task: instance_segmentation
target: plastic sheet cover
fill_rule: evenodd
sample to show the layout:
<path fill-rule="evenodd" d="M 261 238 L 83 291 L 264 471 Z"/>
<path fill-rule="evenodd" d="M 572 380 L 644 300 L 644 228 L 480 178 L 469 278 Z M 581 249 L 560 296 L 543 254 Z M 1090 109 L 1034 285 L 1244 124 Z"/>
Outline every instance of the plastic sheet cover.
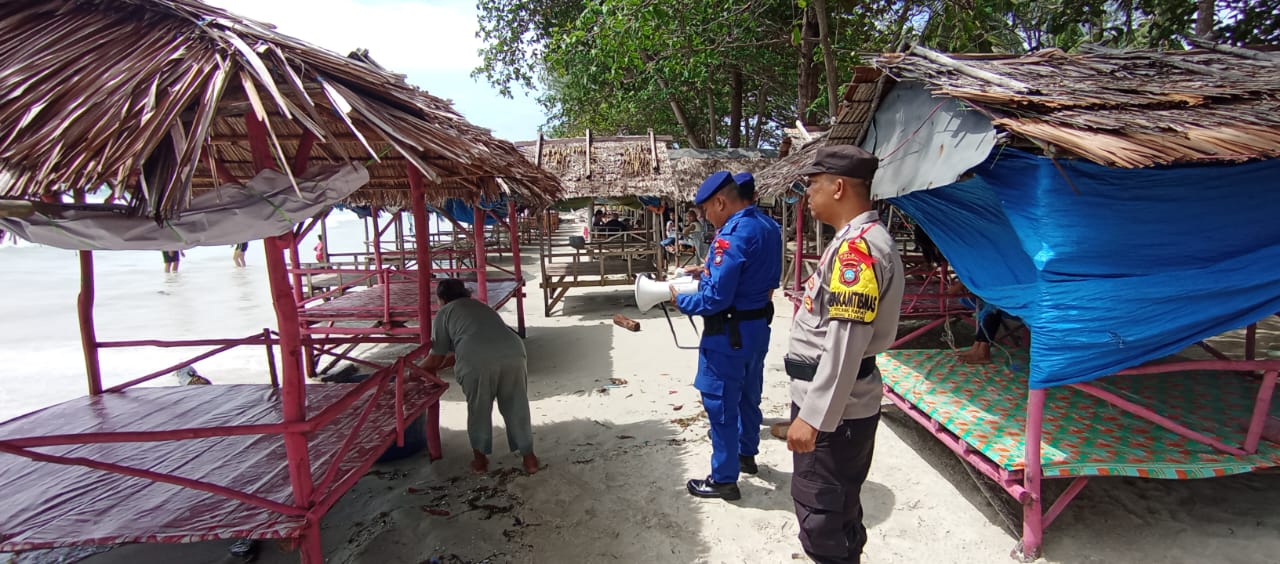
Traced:
<path fill-rule="evenodd" d="M 152 218 L 129 216 L 108 211 L 69 210 L 56 217 L 37 215 L 25 218 L 0 218 L 0 228 L 31 242 L 71 250 L 184 250 L 199 246 L 231 245 L 281 234 L 346 197 L 368 182 L 368 171 L 359 164 L 316 167 L 297 179 L 297 186 L 284 174 L 270 169 L 262 171 L 244 185 L 228 184 L 195 197 L 182 215 L 159 224 Z"/>
<path fill-rule="evenodd" d="M 1280 160 L 1227 165 L 1116 169 L 1076 160 L 1054 160 L 1011 149 L 997 151 L 974 170 L 976 177 L 936 189 L 914 192 L 891 200 L 922 225 L 951 263 L 961 280 L 978 296 L 1023 319 L 1032 332 L 1030 387 L 1041 388 L 1087 381 L 1178 352 L 1193 343 L 1255 322 L 1280 310 Z"/>

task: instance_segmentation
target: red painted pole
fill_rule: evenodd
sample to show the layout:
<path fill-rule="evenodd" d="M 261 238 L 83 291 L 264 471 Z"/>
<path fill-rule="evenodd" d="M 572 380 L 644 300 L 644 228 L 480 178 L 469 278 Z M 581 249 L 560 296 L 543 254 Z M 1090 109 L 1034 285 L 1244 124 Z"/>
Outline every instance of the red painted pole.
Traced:
<path fill-rule="evenodd" d="M 526 328 L 524 308 L 524 281 L 522 273 L 520 241 L 518 233 L 519 229 L 519 222 L 514 201 L 508 200 L 508 216 L 513 259 L 514 275 L 517 284 L 515 292 L 517 311 L 518 334 L 522 337 L 526 337 Z"/>
<path fill-rule="evenodd" d="M 283 252 L 292 242 L 291 232 L 262 240 L 273 304 L 277 319 L 282 363 L 282 400 L 283 422 L 288 423 L 306 421 L 305 379 L 302 364 L 300 323 Z M 310 504 L 313 486 L 306 434 L 299 433 L 285 433 L 284 440 L 294 503 L 302 508 Z M 276 167 L 268 145 L 266 126 L 251 113 L 246 115 L 245 120 L 255 171 Z"/>
<path fill-rule="evenodd" d="M 477 288 L 478 298 L 484 303 L 488 304 L 487 281 L 487 261 L 485 243 L 485 224 L 486 216 L 477 200 L 474 209 L 473 222 L 476 271 L 477 275 Z"/>
<path fill-rule="evenodd" d="M 412 210 L 415 228 L 415 242 L 418 265 L 419 306 L 419 342 L 425 346 L 430 344 L 432 331 L 432 292 L 431 288 L 432 268 L 430 246 L 430 229 L 429 214 L 426 208 L 423 181 L 420 171 L 410 164 L 408 171 L 412 202 Z M 439 399 L 429 403 L 426 413 L 426 435 L 429 457 L 433 461 L 442 458 L 442 444 L 439 425 L 440 413 Z M 397 418 L 402 417 L 402 413 L 397 413 Z"/>
<path fill-rule="evenodd" d="M 432 305 L 431 286 L 431 267 L 428 237 L 429 231 L 424 189 L 421 174 L 412 164 L 407 167 L 411 194 L 411 211 L 414 223 L 415 234 L 416 257 L 418 264 L 418 312 L 420 331 L 420 343 L 425 345 L 430 343 Z"/>
<path fill-rule="evenodd" d="M 81 273 L 81 289 L 77 301 L 82 344 L 89 390 L 89 394 L 95 396 L 102 393 L 101 372 L 93 313 L 95 293 L 94 266 L 92 252 L 87 250 L 81 250 L 79 254 Z"/>
<path fill-rule="evenodd" d="M 1023 530 L 1021 546 L 1021 554 L 1023 561 L 1030 561 L 1039 557 L 1043 540 L 1043 522 L 1041 481 L 1042 477 L 1041 458 L 1041 447 L 1046 391 L 1042 389 L 1033 389 L 1029 391 L 1027 407 L 1024 456 L 1024 487 L 1030 494 L 1030 498 L 1023 503 Z"/>

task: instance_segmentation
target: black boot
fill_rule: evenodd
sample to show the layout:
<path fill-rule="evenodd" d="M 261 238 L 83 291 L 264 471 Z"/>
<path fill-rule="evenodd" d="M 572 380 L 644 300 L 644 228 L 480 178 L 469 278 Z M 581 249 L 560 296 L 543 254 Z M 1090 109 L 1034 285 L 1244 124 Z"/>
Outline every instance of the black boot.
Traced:
<path fill-rule="evenodd" d="M 754 459 L 754 456 L 739 455 L 740 471 L 741 473 L 754 475 L 758 473 L 758 466 Z"/>
<path fill-rule="evenodd" d="M 731 501 L 741 499 L 740 491 L 736 483 L 715 483 L 709 475 L 706 479 L 696 479 L 687 481 L 687 489 L 690 494 L 697 497 L 708 498 L 717 498 Z"/>

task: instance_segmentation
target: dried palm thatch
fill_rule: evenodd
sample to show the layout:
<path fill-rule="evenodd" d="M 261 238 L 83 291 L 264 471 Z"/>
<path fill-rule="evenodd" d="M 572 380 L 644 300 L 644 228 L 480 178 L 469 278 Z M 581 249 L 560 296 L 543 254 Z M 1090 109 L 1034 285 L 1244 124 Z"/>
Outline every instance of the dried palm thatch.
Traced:
<path fill-rule="evenodd" d="M 569 199 L 584 197 L 619 197 L 649 195 L 665 195 L 671 191 L 669 175 L 670 165 L 666 152 L 673 138 L 665 136 L 617 136 L 611 137 L 545 139 L 540 143 L 536 141 L 517 142 L 517 145 L 530 162 L 540 163 L 542 167 L 559 178 L 565 189 L 563 197 Z"/>
<path fill-rule="evenodd" d="M 915 47 L 911 53 L 880 56 L 875 66 L 900 81 L 919 81 L 938 94 L 956 98 L 990 116 L 995 126 L 1031 142 L 1049 154 L 1077 156 L 1103 165 L 1134 168 L 1179 163 L 1235 162 L 1280 156 L 1280 53 L 1262 51 L 1228 52 L 1211 48 L 1178 52 L 1124 51 L 1086 47 L 1087 54 L 1069 55 L 1054 49 L 1023 56 L 1001 55 L 943 55 Z M 853 104 L 843 109 L 832 142 L 845 142 L 869 117 Z"/>
<path fill-rule="evenodd" d="M 448 103 L 406 84 L 404 77 L 277 33 L 269 25 L 245 19 L 194 0 L 8 0 L 0 9 L 0 197 L 30 199 L 51 193 L 108 186 L 134 203 L 134 210 L 160 218 L 181 212 L 193 194 L 233 179 L 246 180 L 255 174 L 248 122 L 264 124 L 273 166 L 290 173 L 301 172 L 295 159 L 311 150 L 312 162 L 362 162 L 370 167 L 371 182 L 352 196 L 352 203 L 408 205 L 408 167 L 421 171 L 432 198 L 497 196 L 505 191 L 531 201 L 548 201 L 559 197 L 557 179 L 525 161 L 514 146 L 465 121 Z"/>
<path fill-rule="evenodd" d="M 530 161 L 537 163 L 560 178 L 566 189 L 564 197 L 568 199 L 586 197 L 615 198 L 633 196 L 660 196 L 686 200 L 691 199 L 698 186 L 706 176 L 718 170 L 751 171 L 762 169 L 776 160 L 770 151 L 731 149 L 696 150 L 671 148 L 673 138 L 665 136 L 619 136 L 609 137 L 548 139 L 518 142 L 517 145 Z"/>
<path fill-rule="evenodd" d="M 787 156 L 780 159 L 756 175 L 757 192 L 763 196 L 778 196 L 786 192 L 794 182 L 801 179 L 799 172 L 813 161 L 814 156 L 818 149 L 827 144 L 828 132 L 813 133 L 809 139 L 796 140 L 791 151 Z"/>
<path fill-rule="evenodd" d="M 778 161 L 776 150 L 736 149 L 679 149 L 671 151 L 672 173 L 672 191 L 668 194 L 679 201 L 689 201 L 693 199 L 701 183 L 709 176 L 717 171 L 742 172 L 750 172 L 755 176 Z M 756 180 L 757 192 L 761 188 L 758 176 Z"/>

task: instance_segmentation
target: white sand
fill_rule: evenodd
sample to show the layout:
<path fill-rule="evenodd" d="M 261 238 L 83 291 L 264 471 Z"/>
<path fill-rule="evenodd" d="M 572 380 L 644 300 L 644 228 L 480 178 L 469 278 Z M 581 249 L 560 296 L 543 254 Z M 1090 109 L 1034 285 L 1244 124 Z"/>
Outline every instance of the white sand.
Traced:
<path fill-rule="evenodd" d="M 707 475 L 710 451 L 706 422 L 692 384 L 696 352 L 676 350 L 659 311 L 639 316 L 626 287 L 572 291 L 555 317 L 543 318 L 537 286 L 530 288 L 528 341 L 530 384 L 537 451 L 546 467 L 532 477 L 512 473 L 520 458 L 503 453 L 494 456 L 490 476 L 469 475 L 463 397 L 455 385 L 443 399 L 444 460 L 431 464 L 424 454 L 378 467 L 345 496 L 323 522 L 323 543 L 330 563 L 421 563 L 440 556 L 442 562 L 788 562 L 802 558 L 788 489 L 791 463 L 785 444 L 762 431 L 761 474 L 743 479 L 741 502 L 692 499 L 683 489 L 686 479 Z M 1102 478 L 1092 482 L 1047 533 L 1044 562 L 1275 562 L 1280 560 L 1280 475 L 1251 475 L 1185 482 Z M 888 407 L 879 432 L 874 465 L 862 495 L 870 537 L 864 563 L 1007 562 L 1017 539 L 957 458 L 902 414 Z M 222 562 L 228 542 L 181 546 L 123 546 L 85 561 L 95 563 Z M 789 308 L 781 302 L 767 368 L 764 405 L 766 424 L 782 419 L 788 402 L 781 360 L 788 333 Z M 294 563 L 298 557 L 267 542 L 259 562 Z M 642 332 L 630 333 L 609 323 L 610 316 L 620 311 L 642 321 Z M 495 409 L 495 447 L 504 452 L 500 419 Z M 625 385 L 600 391 L 612 378 L 626 379 Z M 447 510 L 450 516 L 428 515 L 423 506 Z M 484 506 L 513 508 L 492 515 Z M 686 429 L 672 420 L 694 418 Z"/>

